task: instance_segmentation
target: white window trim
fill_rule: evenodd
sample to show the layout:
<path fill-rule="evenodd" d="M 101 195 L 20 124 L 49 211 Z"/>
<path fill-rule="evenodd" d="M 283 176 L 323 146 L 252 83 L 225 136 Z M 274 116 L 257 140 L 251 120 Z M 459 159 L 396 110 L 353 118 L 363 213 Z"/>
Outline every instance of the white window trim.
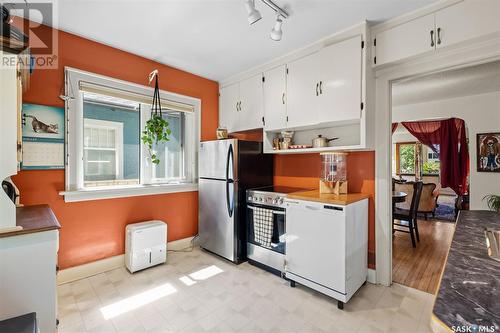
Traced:
<path fill-rule="evenodd" d="M 65 67 L 65 94 L 70 98 L 65 101 L 66 119 L 66 125 L 67 131 L 65 140 L 66 146 L 65 177 L 65 190 L 58 193 L 64 196 L 66 202 L 84 201 L 170 193 L 197 191 L 197 162 L 200 137 L 201 99 L 182 95 L 166 91 L 160 91 L 162 99 L 193 106 L 195 122 L 190 132 L 186 131 L 185 142 L 186 147 L 190 147 L 190 151 L 185 161 L 190 182 L 183 183 L 175 182 L 164 184 L 118 186 L 92 189 L 83 187 L 83 149 L 78 149 L 83 146 L 83 94 L 80 90 L 80 83 L 84 82 L 129 92 L 152 98 L 154 89 L 147 86 L 132 83 L 104 76 L 68 67 Z M 147 73 L 145 73 L 145 82 L 147 82 Z"/>

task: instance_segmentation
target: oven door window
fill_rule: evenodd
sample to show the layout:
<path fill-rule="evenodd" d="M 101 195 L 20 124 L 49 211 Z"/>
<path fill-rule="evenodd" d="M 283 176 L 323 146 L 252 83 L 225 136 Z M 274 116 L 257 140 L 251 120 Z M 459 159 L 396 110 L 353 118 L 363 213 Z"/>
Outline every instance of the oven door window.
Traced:
<path fill-rule="evenodd" d="M 285 254 L 285 225 L 286 227 L 285 209 L 281 208 L 270 207 L 257 205 L 248 205 L 247 212 L 247 230 L 248 242 L 261 247 L 283 254 Z M 271 244 L 270 246 L 266 246 L 256 241 L 255 233 L 254 216 L 254 212 L 253 207 L 257 207 L 267 209 L 273 211 L 272 231 Z"/>

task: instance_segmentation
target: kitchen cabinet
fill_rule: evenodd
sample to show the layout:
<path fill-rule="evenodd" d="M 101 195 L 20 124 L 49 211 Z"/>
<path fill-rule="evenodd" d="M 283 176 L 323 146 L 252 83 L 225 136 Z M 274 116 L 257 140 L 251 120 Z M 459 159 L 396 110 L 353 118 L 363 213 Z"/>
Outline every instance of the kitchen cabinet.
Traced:
<path fill-rule="evenodd" d="M 361 36 L 357 36 L 332 44 L 312 54 L 288 64 L 289 74 L 288 72 L 287 91 L 288 103 L 287 108 L 288 128 L 304 127 L 317 124 L 325 124 L 347 120 L 360 119 L 362 80 L 362 41 Z"/>
<path fill-rule="evenodd" d="M 500 0 L 464 0 L 422 16 L 378 32 L 374 34 L 375 56 L 373 60 L 374 65 L 381 65 L 399 61 L 408 58 L 424 54 L 430 51 L 435 51 L 448 46 L 457 45 L 491 35 L 500 33 L 500 22 L 497 17 L 500 10 Z"/>
<path fill-rule="evenodd" d="M 364 199 L 345 205 L 336 205 L 327 203 L 304 200 L 286 199 L 286 237 L 285 274 L 293 286 L 296 282 L 325 294 L 338 300 L 340 309 L 346 303 L 367 279 L 367 244 L 368 222 L 368 199 Z"/>
<path fill-rule="evenodd" d="M 219 99 L 219 106 L 220 110 L 219 115 L 219 127 L 225 127 L 229 132 L 233 132 L 237 126 L 236 122 L 239 108 L 239 83 L 220 88 Z"/>
<path fill-rule="evenodd" d="M 280 130 L 286 128 L 287 124 L 286 91 L 286 65 L 282 65 L 264 72 L 263 92 L 264 118 L 265 121 L 264 126 L 264 130 Z"/>
<path fill-rule="evenodd" d="M 319 90 L 319 62 L 320 56 L 319 51 L 310 55 L 288 63 L 287 90 L 287 113 L 288 119 L 287 128 L 293 128 L 313 125 L 317 123 L 317 117 Z"/>
<path fill-rule="evenodd" d="M 16 174 L 18 169 L 18 152 L 17 148 L 18 136 L 18 128 L 19 102 L 18 97 L 22 92 L 18 91 L 20 86 L 17 72 L 17 55 L 0 51 L 0 58 L 4 61 L 0 65 L 0 162 L 0 182 L 9 177 Z M 2 214 L 0 221 L 0 228 L 5 227 L 15 227 L 15 205 L 2 190 L 0 193 L 0 210 Z"/>
<path fill-rule="evenodd" d="M 233 132 L 261 128 L 263 122 L 262 118 L 263 114 L 262 110 L 263 106 L 262 79 L 262 75 L 260 74 L 241 81 L 221 88 L 219 94 L 219 103 L 220 107 L 219 118 L 219 126 L 227 128 L 228 132 Z"/>
<path fill-rule="evenodd" d="M 430 14 L 425 16 L 421 17 L 376 34 L 374 43 L 376 48 L 374 63 L 378 65 L 394 62 L 430 51 L 435 50 L 434 33 L 435 27 L 434 14 Z"/>
<path fill-rule="evenodd" d="M 240 103 L 237 121 L 237 130 L 240 131 L 259 128 L 263 128 L 263 99 L 262 74 L 259 74 L 242 81 L 240 83 L 239 93 L 240 97 Z"/>
<path fill-rule="evenodd" d="M 362 99 L 361 95 L 362 87 L 362 41 L 361 36 L 357 36 L 334 44 L 323 49 L 319 54 L 319 92 L 318 123 L 327 123 L 357 119 L 360 120 L 361 105 Z"/>
<path fill-rule="evenodd" d="M 481 37 L 500 32 L 500 22 L 499 18 L 500 8 L 500 1 L 496 0 L 466 0 L 451 6 L 443 9 L 436 12 L 436 47 L 440 48 L 456 44 Z"/>

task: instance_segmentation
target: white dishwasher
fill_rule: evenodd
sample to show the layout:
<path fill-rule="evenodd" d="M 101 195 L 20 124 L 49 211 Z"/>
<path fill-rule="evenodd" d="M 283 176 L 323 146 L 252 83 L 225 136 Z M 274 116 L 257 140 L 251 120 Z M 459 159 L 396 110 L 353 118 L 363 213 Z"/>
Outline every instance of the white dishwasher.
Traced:
<path fill-rule="evenodd" d="M 366 281 L 367 269 L 367 240 L 368 200 L 364 199 L 355 203 L 343 206 L 300 200 L 286 200 L 287 208 L 285 271 L 286 278 L 290 280 L 292 287 L 297 282 L 339 300 L 339 308 L 343 308 L 343 304 L 348 301 L 354 292 Z"/>

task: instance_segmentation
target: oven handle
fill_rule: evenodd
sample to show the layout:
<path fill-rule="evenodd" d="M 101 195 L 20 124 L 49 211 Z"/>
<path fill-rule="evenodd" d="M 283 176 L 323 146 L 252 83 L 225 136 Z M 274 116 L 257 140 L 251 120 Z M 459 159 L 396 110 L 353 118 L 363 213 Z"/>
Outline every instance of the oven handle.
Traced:
<path fill-rule="evenodd" d="M 283 211 L 279 211 L 271 209 L 265 208 L 263 208 L 269 210 L 273 212 L 273 214 L 281 215 L 285 215 L 285 212 Z M 252 210 L 253 210 L 257 207 L 252 207 L 254 206 L 247 205 L 248 208 Z"/>

